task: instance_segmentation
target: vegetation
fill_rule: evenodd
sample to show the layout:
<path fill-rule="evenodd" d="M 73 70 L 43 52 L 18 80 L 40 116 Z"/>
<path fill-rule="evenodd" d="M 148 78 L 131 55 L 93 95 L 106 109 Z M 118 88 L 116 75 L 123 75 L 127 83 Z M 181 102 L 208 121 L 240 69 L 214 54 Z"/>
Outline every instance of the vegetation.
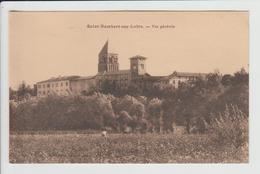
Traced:
<path fill-rule="evenodd" d="M 9 99 L 11 100 L 15 100 L 19 101 L 23 100 L 27 100 L 32 96 L 36 96 L 36 89 L 32 88 L 23 81 L 19 86 L 17 90 L 13 90 L 12 88 L 9 88 Z"/>
<path fill-rule="evenodd" d="M 36 134 L 23 134 L 19 135 L 15 134 L 10 136 L 10 162 L 13 163 L 235 163 L 248 162 L 248 151 L 237 151 L 237 149 L 223 148 L 218 146 L 213 142 L 211 140 L 209 136 L 201 135 L 182 135 L 180 136 L 172 134 L 109 134 L 107 138 L 102 137 L 100 134 L 91 134 L 81 133 L 70 133 L 54 134 L 48 133 Z"/>
<path fill-rule="evenodd" d="M 10 120 L 11 130 L 67 130 L 90 129 L 103 129 L 108 127 L 115 131 L 123 130 L 129 127 L 134 131 L 151 132 L 166 132 L 173 131 L 173 123 L 180 125 L 185 126 L 187 133 L 196 132 L 205 133 L 208 129 L 208 125 L 212 125 L 212 120 L 215 120 L 217 115 L 225 111 L 228 104 L 238 108 L 244 115 L 248 116 L 248 73 L 243 70 L 232 75 L 226 75 L 222 76 L 218 73 L 209 74 L 206 79 L 201 79 L 188 83 L 182 85 L 179 89 L 164 91 L 164 94 L 158 95 L 158 97 L 143 96 L 137 95 L 132 96 L 126 94 L 122 96 L 115 96 L 111 94 L 103 94 L 99 92 L 95 92 L 91 95 L 81 96 L 60 96 L 54 95 L 36 100 L 30 100 L 18 104 L 14 102 L 10 102 Z M 17 90 L 18 98 L 23 98 L 29 89 L 24 84 Z M 165 95 L 166 91 L 169 94 Z"/>
<path fill-rule="evenodd" d="M 249 84 L 249 75 L 243 68 L 233 75 L 222 75 L 218 72 L 212 73 L 205 78 L 201 78 L 181 85 L 179 89 L 167 88 L 162 89 L 154 88 L 145 90 L 135 89 L 139 86 L 132 86 L 125 91 L 111 90 L 118 88 L 113 84 L 106 83 L 101 89 L 92 89 L 91 93 L 86 93 L 80 96 L 60 96 L 52 95 L 45 98 L 20 102 L 30 90 L 24 84 L 16 93 L 18 101 L 10 101 L 10 129 L 12 134 L 11 139 L 11 162 L 18 162 L 22 159 L 31 162 L 35 162 L 35 155 L 43 155 L 41 162 L 60 160 L 64 162 L 156 162 L 223 162 L 223 158 L 229 162 L 248 161 L 248 148 Z M 109 133 L 109 138 L 105 139 L 98 134 L 81 135 L 74 137 L 69 134 L 63 139 L 58 135 L 16 135 L 21 131 L 38 131 L 42 132 L 57 131 L 84 131 L 86 130 L 98 131 L 106 129 Z M 178 126 L 185 127 L 185 134 L 180 137 L 177 133 Z M 61 152 L 63 157 L 57 158 L 60 149 L 71 149 L 67 152 Z M 17 142 L 23 145 L 24 150 L 18 151 Z M 126 136 L 118 133 L 134 133 Z M 54 149 L 49 153 L 48 148 Z"/>
<path fill-rule="evenodd" d="M 214 134 L 213 140 L 220 146 L 226 146 L 226 145 L 230 146 L 234 148 L 239 148 L 244 146 L 248 146 L 248 135 L 249 128 L 248 121 L 248 117 L 236 107 L 232 105 L 228 106 L 227 104 L 225 112 L 221 113 L 212 121 L 211 128 Z"/>

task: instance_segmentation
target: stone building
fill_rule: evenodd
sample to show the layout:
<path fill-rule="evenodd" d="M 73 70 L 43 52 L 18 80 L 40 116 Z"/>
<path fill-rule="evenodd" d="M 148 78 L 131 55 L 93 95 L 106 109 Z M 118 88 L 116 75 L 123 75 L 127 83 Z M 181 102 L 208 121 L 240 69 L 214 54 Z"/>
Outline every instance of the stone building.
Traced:
<path fill-rule="evenodd" d="M 66 96 L 69 95 L 81 95 L 84 91 L 88 92 L 87 91 L 96 86 L 96 80 L 94 76 L 85 77 L 77 76 L 62 76 L 64 77 L 51 78 L 47 80 L 39 82 L 36 84 L 37 88 L 37 96 L 39 97 L 43 97 L 54 94 Z"/>
<path fill-rule="evenodd" d="M 177 89 L 181 84 L 182 83 L 190 82 L 195 80 L 199 77 L 205 79 L 206 75 L 205 73 L 198 73 L 180 72 L 174 71 L 173 73 L 168 76 L 164 76 L 159 78 L 154 84 L 154 85 L 160 87 L 158 88 L 163 88 L 171 86 Z"/>
<path fill-rule="evenodd" d="M 65 76 L 63 77 L 51 78 L 47 80 L 38 82 L 36 85 L 37 87 L 37 96 L 40 97 L 44 97 L 48 95 L 54 94 L 61 95 L 68 95 L 72 93 L 71 85 L 71 81 L 74 79 L 79 78 L 79 76 Z"/>
<path fill-rule="evenodd" d="M 106 80 L 108 80 L 112 81 L 118 85 L 123 88 L 127 88 L 130 82 L 131 74 L 130 70 L 120 70 L 119 67 L 118 58 L 118 54 L 112 52 L 112 51 L 109 45 L 108 41 L 107 41 L 101 50 L 98 56 L 99 57 L 98 62 L 98 72 L 95 76 L 96 81 L 98 85 L 101 85 L 102 82 Z"/>
<path fill-rule="evenodd" d="M 137 55 L 130 58 L 130 69 L 126 70 L 119 70 L 119 59 L 118 54 L 110 50 L 109 42 L 107 41 L 102 48 L 98 55 L 98 73 L 93 76 L 84 77 L 78 76 L 69 76 L 53 78 L 43 81 L 37 83 L 37 96 L 42 97 L 52 94 L 63 95 L 80 95 L 84 92 L 88 92 L 90 89 L 95 88 L 99 86 L 106 80 L 114 83 L 118 86 L 123 89 L 127 89 L 130 84 L 134 84 L 140 87 L 145 89 L 155 87 L 164 88 L 170 86 L 174 88 L 178 88 L 181 83 L 185 83 L 194 80 L 199 77 L 205 77 L 206 74 L 198 73 L 174 72 L 167 76 L 152 76 L 146 72 L 146 62 L 147 58 L 143 56 Z"/>
<path fill-rule="evenodd" d="M 99 57 L 98 66 L 98 73 L 106 72 L 110 72 L 119 71 L 118 54 L 114 53 L 110 51 L 108 41 L 107 41 L 101 50 L 98 56 Z"/>

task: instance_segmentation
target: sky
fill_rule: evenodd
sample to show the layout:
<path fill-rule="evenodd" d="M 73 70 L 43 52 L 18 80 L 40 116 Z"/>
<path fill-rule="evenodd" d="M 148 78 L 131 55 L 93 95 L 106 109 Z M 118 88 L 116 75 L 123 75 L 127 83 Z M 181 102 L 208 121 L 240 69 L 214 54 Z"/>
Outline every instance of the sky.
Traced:
<path fill-rule="evenodd" d="M 119 69 L 129 69 L 130 65 L 129 58 L 136 55 L 141 55 L 147 57 L 146 64 L 147 72 L 152 75 L 170 75 L 173 71 L 188 72 L 197 72 L 206 73 L 213 72 L 217 69 L 223 74 L 227 73 L 232 74 L 243 67 L 248 70 L 249 41 L 248 34 L 249 25 L 248 16 L 248 12 L 241 12 L 235 11 L 223 12 L 193 12 L 189 11 L 183 12 L 139 12 L 137 11 L 133 12 L 10 12 L 9 17 L 9 86 L 16 89 L 23 80 L 30 85 L 32 85 L 39 81 L 45 80 L 52 77 L 72 75 L 89 76 L 97 74 L 98 54 L 101 49 L 107 40 L 112 51 L 119 54 Z M 108 25 L 119 26 L 119 28 L 102 28 L 101 25 Z M 97 26 L 100 28 L 91 28 L 87 26 Z"/>

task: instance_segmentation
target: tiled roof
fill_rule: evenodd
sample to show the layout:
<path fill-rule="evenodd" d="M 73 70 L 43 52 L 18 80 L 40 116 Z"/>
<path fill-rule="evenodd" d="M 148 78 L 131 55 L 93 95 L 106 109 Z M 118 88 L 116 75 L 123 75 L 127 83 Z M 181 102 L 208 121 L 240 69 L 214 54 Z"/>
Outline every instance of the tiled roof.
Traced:
<path fill-rule="evenodd" d="M 146 57 L 139 55 L 137 55 L 130 58 L 131 59 L 148 59 Z"/>
<path fill-rule="evenodd" d="M 165 77 L 168 77 L 166 76 L 151 76 L 150 74 L 146 73 L 147 74 L 137 76 L 133 79 L 136 80 L 143 80 L 156 81 L 160 80 Z"/>
<path fill-rule="evenodd" d="M 94 76 L 81 76 L 81 77 L 73 79 L 70 80 L 85 80 L 94 79 L 96 77 Z"/>
<path fill-rule="evenodd" d="M 168 76 L 174 76 L 189 77 L 194 77 L 205 76 L 208 74 L 204 73 L 198 73 L 184 72 L 178 72 L 174 71 L 171 75 Z"/>
<path fill-rule="evenodd" d="M 104 72 L 100 72 L 96 75 L 115 75 L 126 74 L 130 74 L 130 70 L 120 70 L 116 71 Z"/>
<path fill-rule="evenodd" d="M 47 80 L 41 81 L 36 83 L 54 82 L 57 81 L 69 80 L 73 80 L 78 78 L 81 76 L 62 76 L 58 77 L 54 77 Z"/>

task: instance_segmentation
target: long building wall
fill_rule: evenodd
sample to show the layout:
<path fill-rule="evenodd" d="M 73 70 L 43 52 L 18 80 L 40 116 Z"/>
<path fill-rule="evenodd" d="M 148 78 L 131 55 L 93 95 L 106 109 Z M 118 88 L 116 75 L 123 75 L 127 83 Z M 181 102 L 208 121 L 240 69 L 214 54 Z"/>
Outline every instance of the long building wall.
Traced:
<path fill-rule="evenodd" d="M 61 95 L 67 95 L 71 92 L 70 85 L 70 81 L 68 80 L 63 80 L 61 81 L 57 81 L 45 82 L 37 83 L 37 96 L 40 97 L 44 97 L 48 95 L 54 94 Z"/>

